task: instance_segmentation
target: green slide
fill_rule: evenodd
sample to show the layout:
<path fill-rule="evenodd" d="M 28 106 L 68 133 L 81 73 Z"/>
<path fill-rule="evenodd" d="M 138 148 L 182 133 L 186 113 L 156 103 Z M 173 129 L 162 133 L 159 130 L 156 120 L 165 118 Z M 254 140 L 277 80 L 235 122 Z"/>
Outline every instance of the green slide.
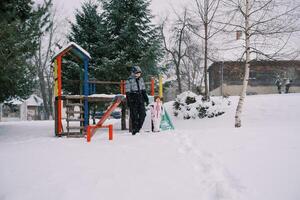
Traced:
<path fill-rule="evenodd" d="M 173 130 L 175 129 L 173 124 L 170 118 L 170 117 L 167 112 L 165 108 L 166 107 L 163 107 L 164 111 L 164 115 L 162 117 L 160 127 L 162 131 L 169 130 Z"/>

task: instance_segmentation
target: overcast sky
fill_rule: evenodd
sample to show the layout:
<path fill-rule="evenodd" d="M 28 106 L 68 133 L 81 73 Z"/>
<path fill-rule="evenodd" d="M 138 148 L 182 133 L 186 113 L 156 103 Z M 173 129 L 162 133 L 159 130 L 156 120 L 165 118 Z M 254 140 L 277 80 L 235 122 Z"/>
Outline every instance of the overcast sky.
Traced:
<path fill-rule="evenodd" d="M 152 14 L 156 16 L 155 20 L 157 21 L 159 18 L 159 16 L 163 16 L 167 14 L 168 12 L 172 11 L 172 7 L 176 9 L 177 8 L 179 8 L 192 1 L 193 0 L 152 0 L 151 2 L 150 9 L 152 10 Z M 80 9 L 82 3 L 86 1 L 87 0 L 53 0 L 54 5 L 57 9 L 60 16 L 69 20 L 74 20 L 74 13 L 76 9 Z M 43 0 L 34 0 L 37 2 L 43 2 Z"/>
<path fill-rule="evenodd" d="M 150 8 L 155 18 L 153 22 L 156 23 L 160 22 L 162 18 L 168 15 L 172 17 L 173 10 L 181 11 L 183 7 L 187 5 L 191 8 L 195 0 L 152 0 L 151 3 Z M 88 0 L 53 0 L 54 6 L 56 8 L 60 21 L 65 25 L 61 25 L 62 29 L 62 34 L 68 34 L 69 23 L 66 21 L 74 21 L 75 11 L 81 8 L 81 4 Z M 299 43 L 300 32 L 294 34 L 289 43 L 296 48 L 300 46 Z M 228 58 L 232 56 L 233 51 L 227 52 L 231 54 L 227 56 L 225 52 L 222 53 L 224 57 Z M 235 38 L 235 34 L 226 35 L 230 40 Z M 240 41 L 236 41 L 237 45 L 242 46 L 242 44 Z M 39 3 L 45 0 L 34 0 Z M 292 0 L 296 2 L 300 1 L 300 0 Z M 240 53 L 238 50 L 237 52 L 238 56 Z M 222 46 L 224 45 L 222 42 Z"/>
<path fill-rule="evenodd" d="M 61 39 L 69 32 L 70 25 L 69 25 L 68 21 L 72 21 L 72 23 L 75 19 L 75 15 L 76 9 L 81 9 L 81 4 L 89 0 L 53 0 L 54 8 L 55 8 L 57 13 L 55 14 L 58 16 L 60 25 L 59 24 L 60 30 L 60 35 L 62 36 Z M 173 12 L 173 9 L 178 10 L 189 3 L 193 2 L 195 0 L 151 0 L 150 8 L 154 17 L 153 21 L 154 23 L 158 23 L 162 20 L 161 19 Z M 45 1 L 43 0 L 33 0 L 37 3 L 42 3 Z M 64 43 L 68 41 L 60 41 Z M 96 1 L 98 0 L 93 0 Z"/>

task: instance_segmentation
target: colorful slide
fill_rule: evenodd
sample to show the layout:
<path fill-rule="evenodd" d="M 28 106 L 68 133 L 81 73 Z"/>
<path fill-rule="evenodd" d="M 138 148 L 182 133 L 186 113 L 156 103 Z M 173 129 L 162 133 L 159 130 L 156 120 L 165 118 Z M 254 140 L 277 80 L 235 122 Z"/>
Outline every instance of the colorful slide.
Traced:
<path fill-rule="evenodd" d="M 93 130 L 88 130 L 87 136 L 87 140 L 90 141 L 91 138 L 94 134 L 97 128 L 99 128 L 103 127 L 104 122 L 106 121 L 111 114 L 118 106 L 122 101 L 125 98 L 124 95 L 116 95 L 114 99 L 113 100 L 112 104 L 110 106 L 96 125 L 92 125 L 88 126 Z"/>

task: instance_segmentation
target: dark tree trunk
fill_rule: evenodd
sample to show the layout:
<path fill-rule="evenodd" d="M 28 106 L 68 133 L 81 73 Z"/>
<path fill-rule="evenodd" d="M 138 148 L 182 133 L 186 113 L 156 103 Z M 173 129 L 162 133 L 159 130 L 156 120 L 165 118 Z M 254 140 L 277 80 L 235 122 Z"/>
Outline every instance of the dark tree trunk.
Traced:
<path fill-rule="evenodd" d="M 176 63 L 176 72 L 178 87 L 178 92 L 181 93 L 182 93 L 182 87 L 181 82 L 180 71 L 179 67 L 180 69 L 180 59 L 178 63 Z"/>
<path fill-rule="evenodd" d="M 44 74 L 41 68 L 41 65 L 38 69 L 38 73 L 40 88 L 42 96 L 43 101 L 43 105 L 45 113 L 45 119 L 48 120 L 49 118 L 50 113 L 49 110 L 48 104 L 48 100 L 46 92 L 46 85 L 44 77 Z"/>
<path fill-rule="evenodd" d="M 51 84 L 50 86 L 51 82 L 49 79 L 50 78 L 46 78 L 48 79 L 47 84 L 48 82 L 48 103 L 49 113 L 52 118 L 53 118 L 54 115 L 53 110 L 54 112 L 53 107 L 53 88 Z"/>

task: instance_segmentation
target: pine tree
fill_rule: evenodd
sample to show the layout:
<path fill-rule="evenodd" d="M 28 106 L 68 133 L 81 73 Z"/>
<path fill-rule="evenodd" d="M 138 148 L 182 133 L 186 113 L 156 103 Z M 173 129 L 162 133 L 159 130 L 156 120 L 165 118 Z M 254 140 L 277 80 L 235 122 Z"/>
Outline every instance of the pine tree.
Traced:
<path fill-rule="evenodd" d="M 2 0 L 0 3 L 0 76 L 0 102 L 13 97 L 27 97 L 32 91 L 36 74 L 31 60 L 36 49 L 37 45 L 37 37 L 39 32 L 39 28 L 37 20 L 41 17 L 43 10 L 41 9 L 33 9 L 33 0 Z"/>
<path fill-rule="evenodd" d="M 103 64 L 109 54 L 109 47 L 108 38 L 104 23 L 101 17 L 101 15 L 98 11 L 99 5 L 91 1 L 89 1 L 82 4 L 82 11 L 77 10 L 75 16 L 76 22 L 71 24 L 71 32 L 68 37 L 70 41 L 77 43 L 90 53 L 92 58 L 89 64 L 89 78 L 95 77 L 99 80 L 107 80 L 107 77 L 109 77 L 109 70 L 106 69 L 104 64 Z M 79 74 L 82 73 L 83 68 L 83 64 L 78 62 L 71 58 L 67 58 L 68 64 L 65 65 L 66 67 L 63 72 L 66 75 L 62 76 L 66 79 L 76 80 L 80 80 Z M 70 84 L 66 84 L 66 88 L 69 92 L 73 94 L 78 93 L 78 88 L 74 88 L 74 85 Z M 105 92 L 105 88 L 101 88 L 101 92 Z"/>
<path fill-rule="evenodd" d="M 91 55 L 92 59 L 90 65 L 90 76 L 99 80 L 116 81 L 127 79 L 129 73 L 128 69 L 134 65 L 139 65 L 143 68 L 145 76 L 157 74 L 157 63 L 161 56 L 162 52 L 160 39 L 157 28 L 150 23 L 152 17 L 148 8 L 150 2 L 143 0 L 131 0 L 121 1 L 115 0 L 105 1 L 101 1 L 102 10 L 101 14 L 98 10 L 100 4 L 89 1 L 83 4 L 82 11 L 77 11 L 76 16 L 76 22 L 71 25 L 71 32 L 69 36 L 70 41 L 76 42 L 88 51 Z M 120 89 L 109 86 L 105 86 L 100 88 L 98 92 L 115 92 Z"/>
<path fill-rule="evenodd" d="M 108 33 L 111 46 L 111 59 L 112 63 L 118 71 L 115 78 L 118 79 L 125 79 L 128 75 L 128 70 L 125 70 L 133 65 L 141 65 L 146 75 L 153 75 L 158 72 L 156 66 L 157 62 L 161 55 L 161 43 L 157 28 L 153 25 L 151 23 L 152 16 L 148 7 L 149 7 L 150 2 L 146 0 L 128 0 L 124 1 L 112 0 L 107 1 L 103 0 L 102 2 L 104 11 L 103 16 Z"/>

